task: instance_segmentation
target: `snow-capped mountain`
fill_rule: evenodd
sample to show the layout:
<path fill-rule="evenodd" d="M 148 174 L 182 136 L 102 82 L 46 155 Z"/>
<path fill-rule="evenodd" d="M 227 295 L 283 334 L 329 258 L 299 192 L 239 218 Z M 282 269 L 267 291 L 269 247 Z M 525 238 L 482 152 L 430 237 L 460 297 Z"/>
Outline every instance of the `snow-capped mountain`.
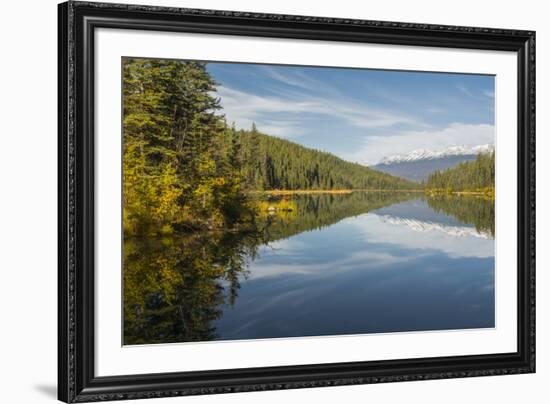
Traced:
<path fill-rule="evenodd" d="M 434 150 L 422 149 L 415 150 L 407 154 L 400 154 L 384 157 L 378 165 L 388 165 L 396 163 L 423 160 L 431 160 L 454 156 L 464 156 L 490 153 L 494 151 L 494 144 L 485 144 L 483 145 L 474 146 L 454 145 L 439 151 Z"/>
<path fill-rule="evenodd" d="M 403 218 L 387 215 L 381 216 L 381 220 L 385 222 L 394 225 L 404 225 L 416 232 L 421 232 L 438 231 L 454 237 L 474 237 L 486 239 L 491 239 L 492 237 L 488 231 L 478 230 L 474 227 L 466 226 L 448 225 L 430 221 L 425 221 L 409 218 Z"/>
<path fill-rule="evenodd" d="M 370 167 L 373 169 L 411 180 L 419 181 L 427 179 L 430 174 L 437 170 L 444 170 L 455 166 L 462 162 L 475 160 L 477 154 L 484 154 L 494 152 L 494 144 L 484 144 L 482 145 L 473 146 L 457 145 L 448 147 L 442 150 L 418 149 L 406 154 L 398 154 L 385 157 L 376 165 Z"/>

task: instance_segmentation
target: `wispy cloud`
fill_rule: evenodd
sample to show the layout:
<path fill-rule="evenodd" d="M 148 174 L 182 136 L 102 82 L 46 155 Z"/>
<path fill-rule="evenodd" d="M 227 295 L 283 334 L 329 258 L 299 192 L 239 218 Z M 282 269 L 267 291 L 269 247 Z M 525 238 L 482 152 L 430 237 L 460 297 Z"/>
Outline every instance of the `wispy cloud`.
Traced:
<path fill-rule="evenodd" d="M 358 150 L 348 154 L 344 157 L 349 160 L 371 165 L 377 163 L 384 157 L 396 154 L 407 153 L 414 150 L 426 148 L 426 144 L 431 149 L 438 150 L 455 145 L 467 145 L 472 146 L 490 143 L 494 143 L 495 130 L 493 125 L 485 124 L 476 124 L 452 123 L 446 127 L 438 129 L 414 130 L 397 131 L 392 134 L 388 134 L 376 135 L 365 137 L 364 144 Z"/>
<path fill-rule="evenodd" d="M 283 138 L 296 138 L 303 135 L 308 131 L 302 126 L 301 126 L 300 122 L 288 120 L 280 120 L 276 121 L 261 121 L 261 131 L 271 135 Z"/>
<path fill-rule="evenodd" d="M 486 97 L 490 98 L 494 98 L 494 92 L 490 90 L 485 90 L 478 93 L 472 91 L 468 88 L 462 84 L 458 84 L 460 85 L 457 85 L 457 89 L 462 93 L 474 100 L 479 101 L 486 102 L 487 98 Z"/>
<path fill-rule="evenodd" d="M 299 87 L 305 89 L 311 89 L 319 86 L 320 83 L 308 76 L 299 71 L 295 71 L 293 74 L 283 73 L 279 70 L 273 68 L 269 66 L 264 66 L 264 70 L 268 77 L 290 86 Z"/>
<path fill-rule="evenodd" d="M 226 119 L 240 128 L 247 129 L 255 123 L 259 130 L 267 134 L 293 140 L 305 146 L 327 151 L 347 160 L 376 165 L 385 156 L 407 153 L 419 148 L 441 149 L 454 145 L 476 145 L 494 142 L 494 90 L 494 79 L 490 77 L 453 75 L 445 76 L 438 74 L 432 77 L 423 73 L 398 74 L 389 72 L 337 69 L 271 65 L 221 64 L 208 65 L 219 84 L 217 90 Z"/>
<path fill-rule="evenodd" d="M 333 276 L 336 267 L 339 273 L 350 271 L 356 271 L 359 266 L 362 271 L 380 271 L 388 268 L 395 264 L 407 262 L 408 258 L 404 256 L 398 256 L 382 251 L 367 250 L 369 251 L 356 251 L 341 257 L 336 257 L 329 262 L 299 263 L 293 262 L 292 265 L 269 262 L 272 260 L 266 259 L 257 261 L 252 271 L 252 276 L 254 280 L 267 277 L 279 277 L 283 274 L 305 275 L 320 278 Z M 276 242 L 272 244 L 276 251 L 276 256 L 289 255 L 285 246 L 281 246 Z M 295 236 L 289 240 L 301 242 Z"/>
<path fill-rule="evenodd" d="M 255 122 L 260 130 L 277 135 L 277 133 L 269 132 L 268 129 L 275 129 L 280 136 L 284 131 L 283 136 L 299 135 L 306 131 L 305 127 L 300 125 L 300 121 L 312 115 L 341 120 L 341 123 L 364 129 L 392 127 L 398 125 L 413 125 L 417 127 L 427 127 L 424 123 L 400 111 L 393 111 L 374 107 L 363 103 L 353 102 L 344 97 L 337 99 L 312 95 L 307 93 L 293 94 L 289 97 L 256 95 L 224 86 L 220 86 L 218 90 L 224 112 L 229 122 L 235 122 L 238 127 L 247 128 Z M 287 129 L 283 126 L 291 120 L 293 124 Z M 280 121 L 273 118 L 279 116 Z"/>
<path fill-rule="evenodd" d="M 287 115 L 294 115 L 309 111 L 315 106 L 308 101 L 295 101 L 291 102 L 279 97 L 272 97 L 260 96 L 233 89 L 225 86 L 219 86 L 218 92 L 226 119 L 230 122 L 234 122 L 238 127 L 248 129 L 255 123 L 261 131 L 282 137 L 294 137 L 303 134 L 304 130 L 300 125 L 293 121 L 291 125 L 289 119 L 283 119 Z M 272 119 L 276 115 L 284 115 L 278 120 Z"/>
<path fill-rule="evenodd" d="M 479 99 L 479 97 L 475 95 L 467 88 L 464 85 L 460 84 L 456 86 L 459 91 L 471 98 L 475 99 Z"/>

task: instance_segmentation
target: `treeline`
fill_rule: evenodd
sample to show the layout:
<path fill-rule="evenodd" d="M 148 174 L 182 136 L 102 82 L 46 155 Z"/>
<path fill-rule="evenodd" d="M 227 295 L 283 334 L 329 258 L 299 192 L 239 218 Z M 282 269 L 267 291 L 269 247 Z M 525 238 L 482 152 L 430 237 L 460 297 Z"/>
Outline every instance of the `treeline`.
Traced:
<path fill-rule="evenodd" d="M 428 190 L 438 190 L 450 192 L 461 191 L 471 191 L 489 193 L 494 194 L 495 178 L 495 155 L 494 152 L 490 154 L 479 154 L 475 161 L 461 162 L 458 166 L 442 171 L 436 171 L 426 180 L 425 187 Z"/>
<path fill-rule="evenodd" d="M 280 189 L 399 189 L 415 187 L 414 183 L 372 170 L 358 164 L 346 162 L 330 154 L 308 149 L 294 143 L 261 134 L 253 127 L 249 130 L 239 130 L 227 125 L 215 92 L 217 83 L 207 71 L 205 62 L 131 58 L 123 58 L 123 218 L 125 235 L 167 234 L 176 231 L 190 231 L 207 228 L 232 228 L 255 221 L 255 208 L 248 200 L 246 191 Z"/>
<path fill-rule="evenodd" d="M 426 198 L 426 202 L 431 208 L 437 212 L 441 212 L 454 217 L 460 221 L 467 224 L 473 224 L 478 232 L 489 232 L 494 238 L 495 232 L 495 206 L 494 201 L 485 198 L 455 197 L 450 197 L 446 195 L 438 195 Z"/>
<path fill-rule="evenodd" d="M 223 118 L 216 112 L 220 109 L 219 100 L 213 95 L 216 83 L 206 70 L 205 63 L 165 60 L 125 58 L 123 62 L 123 171 L 124 225 L 125 235 L 145 235 L 207 227 L 233 227 L 254 213 L 247 207 L 241 187 L 241 167 L 238 159 L 237 140 Z"/>
<path fill-rule="evenodd" d="M 262 134 L 253 125 L 251 130 L 240 130 L 236 132 L 239 140 L 240 148 L 240 158 L 243 168 L 243 186 L 250 190 L 264 190 L 285 189 L 289 190 L 344 189 L 411 189 L 419 187 L 416 183 L 373 170 L 362 165 L 345 161 L 329 153 L 310 149 L 290 141 Z"/>

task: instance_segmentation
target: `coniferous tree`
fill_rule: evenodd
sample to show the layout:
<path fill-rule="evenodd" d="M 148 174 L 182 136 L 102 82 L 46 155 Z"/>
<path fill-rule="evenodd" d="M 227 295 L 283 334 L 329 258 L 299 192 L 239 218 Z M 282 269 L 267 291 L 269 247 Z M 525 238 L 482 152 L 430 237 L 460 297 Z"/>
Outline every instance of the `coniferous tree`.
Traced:
<path fill-rule="evenodd" d="M 125 58 L 123 63 L 124 149 L 124 226 L 127 234 L 151 234 L 171 232 L 176 228 L 211 227 L 234 225 L 247 207 L 242 203 L 242 193 L 240 187 L 239 141 L 234 129 L 227 130 L 223 117 L 217 112 L 220 108 L 218 99 L 214 97 L 216 83 L 206 70 L 205 63 L 154 59 Z M 232 139 L 228 150 L 227 139 Z"/>
<path fill-rule="evenodd" d="M 445 190 L 450 192 L 457 191 L 490 191 L 494 192 L 495 180 L 495 156 L 494 152 L 490 154 L 479 154 L 475 161 L 464 162 L 455 167 L 442 171 L 436 171 L 426 180 L 425 187 L 428 189 Z"/>
<path fill-rule="evenodd" d="M 329 153 L 313 150 L 289 141 L 259 133 L 254 124 L 250 131 L 243 130 L 239 131 L 241 150 L 243 157 L 243 182 L 248 190 L 269 190 L 278 189 L 301 190 L 338 189 L 413 189 L 419 188 L 419 184 L 370 169 L 362 165 L 345 161 Z"/>
<path fill-rule="evenodd" d="M 150 235 L 209 228 L 232 227 L 254 216 L 246 195 L 247 191 L 282 189 L 296 190 L 339 189 L 408 189 L 418 187 L 415 183 L 375 171 L 361 165 L 344 161 L 331 154 L 310 149 L 291 142 L 260 133 L 254 123 L 250 130 L 237 130 L 234 125 L 228 126 L 221 112 L 220 100 L 214 96 L 217 84 L 207 70 L 204 62 L 133 58 L 125 58 L 123 62 L 123 98 L 124 118 L 123 122 L 124 166 L 123 174 L 124 222 L 125 235 Z"/>

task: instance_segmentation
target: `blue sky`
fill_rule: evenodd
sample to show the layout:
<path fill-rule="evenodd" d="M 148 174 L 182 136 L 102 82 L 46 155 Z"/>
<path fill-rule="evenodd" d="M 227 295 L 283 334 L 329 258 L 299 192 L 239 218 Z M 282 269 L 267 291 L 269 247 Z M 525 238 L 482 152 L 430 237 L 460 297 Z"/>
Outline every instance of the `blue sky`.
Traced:
<path fill-rule="evenodd" d="M 454 145 L 476 145 L 494 143 L 494 76 L 336 68 L 224 63 L 208 63 L 207 68 L 218 83 L 218 95 L 228 122 L 234 122 L 238 128 L 250 128 L 254 121 L 261 132 L 290 140 L 311 148 L 327 151 L 347 160 L 373 165 L 385 156 L 406 153 L 419 149 L 439 150 Z"/>

